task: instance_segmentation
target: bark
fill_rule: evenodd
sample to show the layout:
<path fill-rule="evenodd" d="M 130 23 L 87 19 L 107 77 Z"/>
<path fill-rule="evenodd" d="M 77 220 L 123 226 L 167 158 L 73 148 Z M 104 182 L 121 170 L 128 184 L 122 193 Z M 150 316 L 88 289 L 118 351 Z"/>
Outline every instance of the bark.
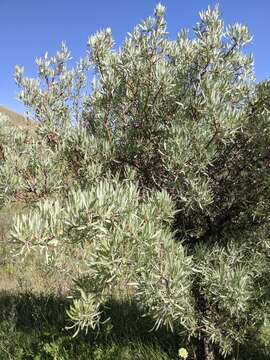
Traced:
<path fill-rule="evenodd" d="M 204 350 L 205 360 L 215 360 L 214 346 L 213 345 L 208 339 L 204 338 L 203 340 L 204 346 Z"/>

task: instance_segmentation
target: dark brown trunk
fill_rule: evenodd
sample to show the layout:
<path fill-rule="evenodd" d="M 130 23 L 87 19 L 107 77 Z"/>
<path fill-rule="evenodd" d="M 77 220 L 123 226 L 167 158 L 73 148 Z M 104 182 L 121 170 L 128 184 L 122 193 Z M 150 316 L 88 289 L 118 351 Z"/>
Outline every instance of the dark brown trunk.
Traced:
<path fill-rule="evenodd" d="M 199 316 L 198 317 L 199 321 L 198 322 L 197 345 L 196 356 L 196 360 L 217 360 L 216 353 L 214 345 L 211 341 L 205 327 L 203 323 L 203 319 L 208 316 L 209 316 L 209 312 L 211 308 L 207 298 L 206 298 L 204 294 L 201 290 L 200 282 L 200 278 L 197 278 L 193 285 L 193 292 L 196 303 L 196 309 Z"/>
<path fill-rule="evenodd" d="M 215 360 L 214 346 L 213 345 L 208 339 L 204 338 L 203 340 L 204 346 L 204 350 L 205 360 Z"/>

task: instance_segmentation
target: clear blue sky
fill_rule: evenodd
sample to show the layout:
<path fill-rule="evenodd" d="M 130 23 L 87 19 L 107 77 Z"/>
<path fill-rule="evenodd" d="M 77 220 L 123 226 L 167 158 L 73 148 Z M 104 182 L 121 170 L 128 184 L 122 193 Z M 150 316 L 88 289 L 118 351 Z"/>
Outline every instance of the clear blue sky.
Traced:
<path fill-rule="evenodd" d="M 84 55 L 87 40 L 89 36 L 102 28 L 111 27 L 116 44 L 120 45 L 126 34 L 132 30 L 134 26 L 147 16 L 151 15 L 158 0 L 10 0 L 0 0 L 0 42 L 1 46 L 0 65 L 0 104 L 22 113 L 25 108 L 15 99 L 17 91 L 13 78 L 13 71 L 16 64 L 25 66 L 26 75 L 35 76 L 34 58 L 42 56 L 47 50 L 52 56 L 63 40 L 67 43 L 75 60 Z M 251 33 L 255 36 L 249 50 L 254 53 L 257 80 L 260 81 L 270 76 L 270 43 L 269 39 L 270 33 L 269 28 L 270 18 L 270 0 L 220 0 L 219 2 L 224 20 L 226 24 L 238 22 L 249 26 Z M 191 28 L 198 20 L 198 12 L 219 1 L 210 0 L 164 0 L 160 2 L 167 7 L 168 30 L 170 34 L 170 38 L 174 38 L 181 28 Z"/>

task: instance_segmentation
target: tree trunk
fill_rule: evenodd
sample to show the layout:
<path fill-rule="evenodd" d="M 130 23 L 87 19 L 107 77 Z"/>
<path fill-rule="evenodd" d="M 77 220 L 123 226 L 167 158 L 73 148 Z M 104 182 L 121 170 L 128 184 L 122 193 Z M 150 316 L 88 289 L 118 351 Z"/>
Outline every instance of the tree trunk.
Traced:
<path fill-rule="evenodd" d="M 198 323 L 199 330 L 198 334 L 197 351 L 197 356 L 196 360 L 216 360 L 215 351 L 214 345 L 209 338 L 204 325 L 202 321 L 200 320 Z M 206 318 L 209 307 L 209 304 L 205 296 L 200 290 L 200 279 L 196 279 L 198 280 L 193 282 L 193 293 L 196 300 L 196 309 L 199 315 L 199 319 Z"/>
<path fill-rule="evenodd" d="M 203 340 L 204 346 L 204 350 L 205 360 L 215 360 L 214 346 L 213 345 L 208 339 L 204 338 Z"/>

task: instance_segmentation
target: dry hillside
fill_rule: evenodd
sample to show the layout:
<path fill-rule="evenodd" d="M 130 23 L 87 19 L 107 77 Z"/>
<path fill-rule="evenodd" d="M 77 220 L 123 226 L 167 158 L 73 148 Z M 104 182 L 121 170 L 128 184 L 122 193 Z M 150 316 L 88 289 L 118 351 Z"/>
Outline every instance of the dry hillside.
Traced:
<path fill-rule="evenodd" d="M 7 116 L 8 120 L 9 120 L 11 125 L 19 127 L 21 129 L 30 130 L 31 132 L 35 126 L 35 125 L 32 121 L 28 120 L 23 116 L 6 108 L 2 106 L 0 106 L 0 114 Z"/>

